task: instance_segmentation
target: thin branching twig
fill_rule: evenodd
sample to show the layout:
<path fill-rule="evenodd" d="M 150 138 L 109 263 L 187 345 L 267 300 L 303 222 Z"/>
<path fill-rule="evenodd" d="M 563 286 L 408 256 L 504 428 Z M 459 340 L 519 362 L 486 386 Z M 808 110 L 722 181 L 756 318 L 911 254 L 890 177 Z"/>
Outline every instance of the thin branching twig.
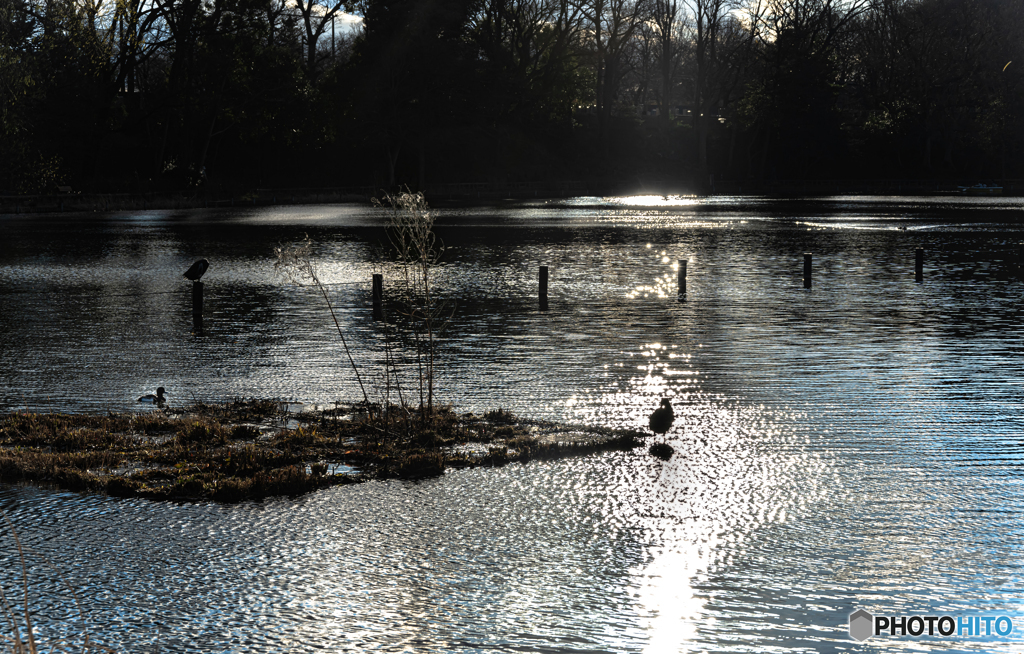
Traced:
<path fill-rule="evenodd" d="M 408 316 L 413 322 L 421 325 L 426 341 L 425 349 L 421 343 L 419 330 L 414 330 L 419 378 L 421 416 L 425 420 L 432 414 L 434 401 L 435 341 L 439 333 L 438 318 L 444 307 L 437 306 L 432 287 L 431 271 L 439 262 L 445 248 L 433 231 L 434 218 L 422 193 L 412 193 L 407 190 L 396 195 L 385 195 L 384 200 L 373 199 L 374 204 L 389 211 L 388 236 L 402 266 Z"/>
<path fill-rule="evenodd" d="M 301 245 L 288 247 L 282 246 L 275 248 L 276 259 L 275 269 L 292 281 L 299 284 L 309 282 L 320 292 L 327 306 L 335 325 L 350 364 L 353 370 L 367 406 L 370 402 L 359 371 L 324 285 L 320 279 L 316 263 L 312 257 L 312 241 L 307 235 Z"/>

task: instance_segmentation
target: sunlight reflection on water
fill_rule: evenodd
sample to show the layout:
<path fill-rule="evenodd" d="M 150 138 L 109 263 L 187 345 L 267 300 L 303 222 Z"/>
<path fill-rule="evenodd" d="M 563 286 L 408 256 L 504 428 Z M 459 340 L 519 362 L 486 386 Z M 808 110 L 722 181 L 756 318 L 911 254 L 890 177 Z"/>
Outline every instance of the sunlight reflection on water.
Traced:
<path fill-rule="evenodd" d="M 695 196 L 662 195 L 643 195 L 639 196 L 634 196 L 609 198 L 609 202 L 613 204 L 619 204 L 627 206 L 640 206 L 653 208 L 657 209 L 671 207 L 690 207 L 701 203 L 701 200 Z"/>
<path fill-rule="evenodd" d="M 1020 619 L 1022 526 L 1019 501 L 1023 398 L 1018 370 L 1024 332 L 1016 267 L 1020 204 L 1017 199 L 830 198 L 810 200 L 708 199 L 656 209 L 657 199 L 597 199 L 438 211 L 438 231 L 449 249 L 436 284 L 457 309 L 440 345 L 439 392 L 463 411 L 504 407 L 537 418 L 642 429 L 662 397 L 672 398 L 678 419 L 667 437 L 677 454 L 664 463 L 639 450 L 490 470 L 464 470 L 419 483 L 383 482 L 242 506 L 158 503 L 0 486 L 0 501 L 33 551 L 46 555 L 78 589 L 93 633 L 125 650 L 273 652 L 286 650 L 711 652 L 920 650 L 1016 652 L 1021 642 L 891 639 L 854 646 L 844 629 L 853 609 L 924 614 L 999 611 Z M 399 270 L 382 256 L 381 213 L 353 207 L 284 207 L 241 211 L 102 216 L 0 217 L 10 237 L 0 263 L 0 313 L 0 402 L 4 407 L 79 411 L 136 410 L 134 398 L 163 384 L 177 401 L 259 396 L 323 405 L 358 392 L 323 300 L 273 274 L 272 247 L 310 237 L 356 357 L 372 376 L 384 353 L 383 327 L 369 319 L 369 278 L 379 271 L 392 298 L 400 286 Z M 29 577 L 43 635 L 74 640 L 82 625 L 55 576 L 36 558 Z M 206 337 L 191 337 L 188 286 L 179 275 L 200 252 L 208 258 Z M 551 266 L 549 309 L 537 305 L 537 265 Z M 913 283 L 913 250 L 927 249 L 926 283 Z M 814 288 L 801 288 L 802 252 L 814 252 Z M 0 584 L 20 582 L 5 539 Z M 396 354 L 410 372 L 415 366 L 409 341 L 398 338 Z M 686 298 L 677 296 L 677 261 L 688 263 Z"/>

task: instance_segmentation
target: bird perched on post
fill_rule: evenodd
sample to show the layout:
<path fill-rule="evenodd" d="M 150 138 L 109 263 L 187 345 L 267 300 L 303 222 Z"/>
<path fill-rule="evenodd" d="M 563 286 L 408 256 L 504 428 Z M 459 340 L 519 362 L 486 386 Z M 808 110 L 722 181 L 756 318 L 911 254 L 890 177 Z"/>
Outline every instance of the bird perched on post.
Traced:
<path fill-rule="evenodd" d="M 162 404 L 166 399 L 164 395 L 165 391 L 164 387 L 157 387 L 156 395 L 152 394 L 148 394 L 143 396 L 138 399 L 139 402 L 155 403 Z"/>
<path fill-rule="evenodd" d="M 199 259 L 182 275 L 193 282 L 198 282 L 209 267 L 209 262 L 205 259 Z"/>
<path fill-rule="evenodd" d="M 674 420 L 674 411 L 668 398 L 661 399 L 661 406 L 652 413 L 649 420 L 649 428 L 656 434 L 664 434 L 668 432 L 672 425 Z M 652 445 L 649 451 L 653 455 L 664 460 L 669 459 L 673 453 L 673 448 L 666 443 L 663 442 Z"/>

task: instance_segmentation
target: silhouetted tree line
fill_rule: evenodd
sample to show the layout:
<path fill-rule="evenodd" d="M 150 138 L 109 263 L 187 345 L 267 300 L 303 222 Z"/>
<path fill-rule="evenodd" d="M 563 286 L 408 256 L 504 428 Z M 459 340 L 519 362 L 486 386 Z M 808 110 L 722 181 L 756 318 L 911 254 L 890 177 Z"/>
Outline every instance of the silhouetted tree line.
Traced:
<path fill-rule="evenodd" d="M 356 0 L 0 0 L 0 192 L 42 192 L 64 184 L 91 190 L 140 191 L 240 185 L 250 187 L 378 185 L 603 178 L 675 185 L 721 179 L 918 177 L 972 180 L 1021 177 L 1024 151 L 1024 2 L 1014 0 Z M 359 31 L 341 27 L 352 13 L 365 19 Z"/>

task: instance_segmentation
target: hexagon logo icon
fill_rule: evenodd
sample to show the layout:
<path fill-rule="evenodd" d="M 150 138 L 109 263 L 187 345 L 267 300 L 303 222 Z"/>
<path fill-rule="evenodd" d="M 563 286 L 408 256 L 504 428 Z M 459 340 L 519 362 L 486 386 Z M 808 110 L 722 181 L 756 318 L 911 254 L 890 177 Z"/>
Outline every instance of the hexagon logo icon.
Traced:
<path fill-rule="evenodd" d="M 861 609 L 850 614 L 849 619 L 849 633 L 852 638 L 858 641 L 864 641 L 872 636 L 873 616 L 865 610 Z"/>

